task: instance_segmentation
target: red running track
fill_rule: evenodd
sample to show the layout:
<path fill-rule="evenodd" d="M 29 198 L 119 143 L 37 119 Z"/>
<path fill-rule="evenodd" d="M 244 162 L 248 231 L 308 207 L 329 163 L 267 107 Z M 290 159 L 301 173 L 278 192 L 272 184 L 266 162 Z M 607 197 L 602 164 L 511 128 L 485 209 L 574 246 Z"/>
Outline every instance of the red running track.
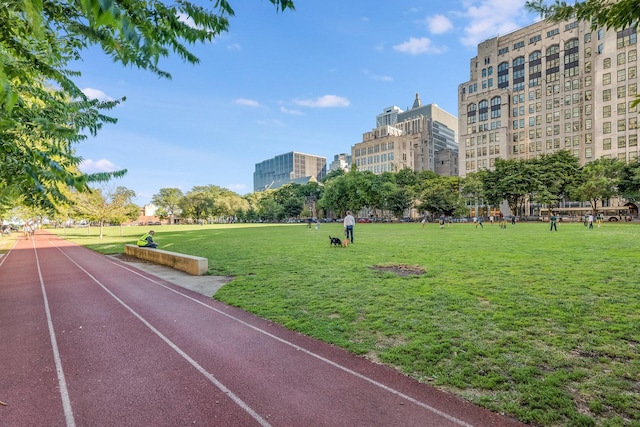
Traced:
<path fill-rule="evenodd" d="M 390 369 L 223 304 L 41 231 L 31 240 L 20 239 L 0 261 L 0 400 L 0 426 L 368 426 L 516 426 L 522 424 L 482 409 L 402 375 Z"/>

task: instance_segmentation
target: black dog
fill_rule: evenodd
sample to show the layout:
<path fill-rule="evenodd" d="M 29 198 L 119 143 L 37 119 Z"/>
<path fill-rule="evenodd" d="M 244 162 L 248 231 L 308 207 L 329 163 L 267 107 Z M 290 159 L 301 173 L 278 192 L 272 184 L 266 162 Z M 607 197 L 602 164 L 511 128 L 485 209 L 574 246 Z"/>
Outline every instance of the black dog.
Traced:
<path fill-rule="evenodd" d="M 336 247 L 340 247 L 342 244 L 341 240 L 339 238 L 335 237 L 333 237 L 329 236 L 330 240 L 330 245 L 332 245 Z"/>

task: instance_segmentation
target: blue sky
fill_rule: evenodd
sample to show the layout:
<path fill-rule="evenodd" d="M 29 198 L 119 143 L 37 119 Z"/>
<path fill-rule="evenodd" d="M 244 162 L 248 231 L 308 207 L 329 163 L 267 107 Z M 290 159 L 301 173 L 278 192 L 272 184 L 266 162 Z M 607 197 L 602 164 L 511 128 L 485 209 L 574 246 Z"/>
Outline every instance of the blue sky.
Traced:
<path fill-rule="evenodd" d="M 476 55 L 479 42 L 530 24 L 537 18 L 524 9 L 525 0 L 393 0 L 296 0 L 296 11 L 277 12 L 268 0 L 231 0 L 236 15 L 230 19 L 230 30 L 210 44 L 194 46 L 192 50 L 200 59 L 200 65 L 184 64 L 176 55 L 164 60 L 159 67 L 173 75 L 171 80 L 158 78 L 154 74 L 116 64 L 96 49 L 86 50 L 82 60 L 70 67 L 83 73 L 75 82 L 88 96 L 103 99 L 116 99 L 125 96 L 128 100 L 109 113 L 119 120 L 116 125 L 106 125 L 97 136 L 79 144 L 76 152 L 84 159 L 81 169 L 86 172 L 128 169 L 128 175 L 111 183 L 137 192 L 136 204 L 147 204 L 160 188 L 171 187 L 187 192 L 194 186 L 213 184 L 243 194 L 252 193 L 255 164 L 279 154 L 295 151 L 327 157 L 329 164 L 338 153 L 350 153 L 351 146 L 361 141 L 362 134 L 375 128 L 375 116 L 392 104 L 407 110 L 418 92 L 423 104 L 434 103 L 457 117 L 457 87 L 469 79 L 469 60 Z"/>

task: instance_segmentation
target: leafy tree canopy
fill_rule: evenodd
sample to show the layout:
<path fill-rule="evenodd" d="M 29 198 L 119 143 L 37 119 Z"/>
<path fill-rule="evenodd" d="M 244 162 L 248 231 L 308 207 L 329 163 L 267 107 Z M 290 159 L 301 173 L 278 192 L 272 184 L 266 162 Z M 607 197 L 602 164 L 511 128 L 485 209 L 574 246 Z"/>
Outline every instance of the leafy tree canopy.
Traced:
<path fill-rule="evenodd" d="M 607 0 L 594 0 L 576 1 L 573 5 L 568 4 L 564 1 L 557 0 L 551 4 L 546 4 L 547 2 L 543 0 L 530 0 L 526 2 L 526 7 L 531 11 L 539 13 L 544 18 L 549 19 L 555 22 L 576 18 L 582 21 L 590 21 L 593 29 L 599 28 L 612 29 L 620 29 L 628 27 L 632 27 L 637 28 L 640 16 L 640 12 L 639 5 L 637 0 L 619 0 L 615 1 Z"/>
<path fill-rule="evenodd" d="M 87 134 L 94 134 L 106 123 L 114 123 L 115 119 L 102 114 L 124 100 L 105 102 L 88 99 L 72 80 L 80 74 L 68 69 L 70 62 L 81 58 L 83 49 L 98 45 L 113 61 L 150 71 L 162 77 L 170 78 L 170 74 L 160 68 L 160 59 L 175 54 L 190 64 L 200 61 L 187 47 L 191 44 L 208 42 L 229 28 L 228 17 L 235 13 L 227 0 L 215 0 L 211 10 L 185 0 L 170 2 L 158 0 L 4 0 L 0 9 L 0 144 L 0 198 L 7 198 L 7 190 L 29 195 L 25 203 L 50 209 L 66 198 L 62 187 L 73 187 L 79 191 L 88 190 L 88 183 L 108 180 L 114 176 L 121 176 L 125 171 L 109 174 L 86 175 L 77 170 L 81 160 L 74 152 L 72 145 L 85 139 Z M 279 10 L 294 9 L 293 0 L 270 0 Z"/>

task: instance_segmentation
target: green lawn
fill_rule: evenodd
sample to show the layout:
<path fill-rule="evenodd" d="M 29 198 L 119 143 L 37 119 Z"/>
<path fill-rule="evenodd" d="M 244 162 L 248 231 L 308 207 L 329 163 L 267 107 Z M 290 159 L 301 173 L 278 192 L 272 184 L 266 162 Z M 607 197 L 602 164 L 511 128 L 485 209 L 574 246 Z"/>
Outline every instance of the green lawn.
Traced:
<path fill-rule="evenodd" d="M 216 294 L 215 298 L 397 369 L 421 381 L 435 385 L 495 411 L 510 415 L 536 426 L 640 426 L 640 224 L 607 224 L 591 230 L 579 223 L 559 223 L 558 232 L 550 232 L 547 223 L 522 223 L 502 229 L 485 222 L 485 229 L 475 229 L 472 224 L 456 224 L 441 230 L 437 224 L 400 224 L 357 224 L 354 243 L 347 248 L 332 248 L 328 235 L 342 237 L 342 224 L 322 224 L 320 231 L 303 225 L 225 225 L 156 227 L 155 239 L 163 249 L 208 257 L 210 274 L 236 276 Z M 123 227 L 107 228 L 101 242 L 96 237 L 98 229 L 60 229 L 59 234 L 104 253 L 122 252 L 124 243 L 132 243 L 149 227 Z M 375 268 L 405 265 L 423 269 L 423 273 L 403 275 Z"/>

